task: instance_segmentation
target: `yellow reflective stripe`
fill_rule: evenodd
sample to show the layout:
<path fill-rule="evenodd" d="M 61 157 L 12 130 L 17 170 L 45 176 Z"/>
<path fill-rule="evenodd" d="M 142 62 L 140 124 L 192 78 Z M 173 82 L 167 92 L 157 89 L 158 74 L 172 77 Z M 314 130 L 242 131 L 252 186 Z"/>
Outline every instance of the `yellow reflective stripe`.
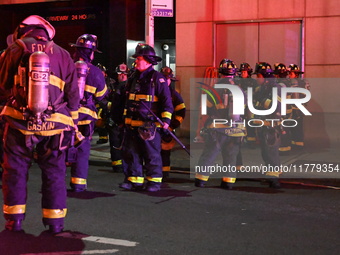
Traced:
<path fill-rule="evenodd" d="M 290 151 L 291 150 L 291 146 L 287 146 L 285 147 L 281 147 L 280 146 L 279 151 L 284 151 L 282 152 L 286 151 Z"/>
<path fill-rule="evenodd" d="M 243 132 L 240 132 L 238 133 L 229 134 L 228 136 L 233 137 L 243 137 L 247 135 Z"/>
<path fill-rule="evenodd" d="M 170 170 L 170 166 L 163 166 L 162 169 L 163 172 L 169 172 Z"/>
<path fill-rule="evenodd" d="M 175 119 L 179 121 L 181 124 L 183 122 L 183 118 L 180 116 L 175 116 Z"/>
<path fill-rule="evenodd" d="M 196 173 L 195 178 L 203 181 L 208 181 L 209 177 L 210 176 L 200 175 L 202 174 L 197 174 Z"/>
<path fill-rule="evenodd" d="M 125 118 L 125 124 L 131 124 L 132 120 L 131 118 Z"/>
<path fill-rule="evenodd" d="M 281 101 L 281 97 L 278 96 L 277 98 L 280 103 Z"/>
<path fill-rule="evenodd" d="M 107 107 L 110 111 L 111 110 L 112 104 L 112 102 L 108 102 Z"/>
<path fill-rule="evenodd" d="M 182 104 L 177 105 L 174 110 L 174 111 L 178 111 L 183 109 L 186 108 L 185 104 L 184 103 L 180 103 Z"/>
<path fill-rule="evenodd" d="M 107 86 L 105 85 L 104 89 L 101 91 L 96 92 L 95 96 L 98 97 L 100 97 L 104 95 L 107 91 Z"/>
<path fill-rule="evenodd" d="M 129 178 L 128 176 L 128 181 L 129 181 L 133 183 L 138 183 L 142 184 L 144 181 L 144 177 L 138 177 L 130 176 Z"/>
<path fill-rule="evenodd" d="M 42 209 L 43 217 L 44 218 L 56 219 L 59 218 L 65 218 L 67 213 L 67 209 L 65 208 L 63 209 Z"/>
<path fill-rule="evenodd" d="M 60 113 L 53 113 L 50 118 L 47 118 L 48 121 L 56 122 L 66 124 L 64 125 L 74 126 L 74 123 L 72 117 L 70 117 Z"/>
<path fill-rule="evenodd" d="M 130 118 L 125 118 L 125 124 L 130 125 L 134 127 L 138 127 L 143 125 L 145 122 L 141 120 L 133 120 Z M 157 127 L 161 127 L 160 123 L 158 122 L 154 122 L 155 126 Z"/>
<path fill-rule="evenodd" d="M 78 125 L 87 125 L 91 123 L 93 121 L 89 120 L 82 120 L 84 121 L 80 121 L 79 120 Z"/>
<path fill-rule="evenodd" d="M 256 141 L 256 137 L 251 137 L 247 136 L 247 141 Z"/>
<path fill-rule="evenodd" d="M 71 183 L 73 184 L 86 185 L 87 182 L 86 179 L 74 177 L 71 178 Z"/>
<path fill-rule="evenodd" d="M 45 119 L 52 122 L 64 123 L 62 124 L 73 126 L 74 124 L 73 119 L 70 117 L 60 113 L 54 113 L 48 118 Z M 15 119 L 24 120 L 23 113 L 9 106 L 5 106 L 2 113 L 4 115 L 10 116 L 10 117 Z"/>
<path fill-rule="evenodd" d="M 62 91 L 64 90 L 65 82 L 61 79 L 58 77 L 54 75 L 50 75 L 49 82 L 52 85 L 57 87 Z"/>
<path fill-rule="evenodd" d="M 97 112 L 93 111 L 88 108 L 84 107 L 80 107 L 78 111 L 80 112 L 78 113 L 84 113 L 82 114 L 90 115 L 92 118 L 97 119 L 98 119 L 97 114 Z"/>
<path fill-rule="evenodd" d="M 24 119 L 23 114 L 22 112 L 15 109 L 9 106 L 4 106 L 3 110 L 1 114 L 4 115 L 10 116 L 12 118 L 22 120 Z"/>
<path fill-rule="evenodd" d="M 272 101 L 270 99 L 266 99 L 264 103 L 264 107 L 265 109 L 269 109 L 269 107 Z"/>
<path fill-rule="evenodd" d="M 141 94 L 137 94 L 131 93 L 129 95 L 129 100 L 136 101 L 140 101 L 142 99 L 149 102 L 157 102 L 158 101 L 158 97 L 157 96 L 153 96 L 153 101 L 152 100 L 152 95 Z"/>
<path fill-rule="evenodd" d="M 236 178 L 227 177 L 223 177 L 222 180 L 223 182 L 230 183 L 235 183 L 236 182 Z"/>
<path fill-rule="evenodd" d="M 129 96 L 128 100 L 129 99 L 130 100 L 134 100 L 136 95 L 132 93 L 130 93 Z"/>
<path fill-rule="evenodd" d="M 144 121 L 138 120 L 131 120 L 130 124 L 132 125 L 130 126 L 142 126 L 144 123 Z"/>
<path fill-rule="evenodd" d="M 87 85 L 85 85 L 85 90 L 84 88 L 85 91 L 90 93 L 95 94 L 97 88 L 93 86 Z"/>
<path fill-rule="evenodd" d="M 150 181 L 159 183 L 162 182 L 162 177 L 146 177 L 147 180 Z"/>
<path fill-rule="evenodd" d="M 266 176 L 279 177 L 279 175 L 282 173 L 280 172 L 268 172 L 267 171 Z"/>
<path fill-rule="evenodd" d="M 106 139 L 107 141 L 108 137 L 109 136 L 99 136 L 99 139 L 104 139 L 105 140 Z"/>
<path fill-rule="evenodd" d="M 3 213 L 6 214 L 24 214 L 26 210 L 26 205 L 24 204 L 20 205 L 16 205 L 10 206 L 4 204 L 3 207 Z"/>
<path fill-rule="evenodd" d="M 116 161 L 112 161 L 112 166 L 122 165 L 122 160 L 118 160 Z"/>
<path fill-rule="evenodd" d="M 292 144 L 298 146 L 304 146 L 304 142 L 300 142 L 292 141 Z"/>
<path fill-rule="evenodd" d="M 162 112 L 161 115 L 162 118 L 166 118 L 171 119 L 172 115 L 172 113 L 170 112 L 164 111 L 166 112 Z"/>
<path fill-rule="evenodd" d="M 124 109 L 123 115 L 126 116 L 127 112 L 127 109 Z"/>
<path fill-rule="evenodd" d="M 71 118 L 74 119 L 78 119 L 79 117 L 79 115 L 78 111 L 73 111 L 69 112 L 71 113 Z"/>
<path fill-rule="evenodd" d="M 19 129 L 18 129 L 22 134 L 27 135 L 34 135 L 47 136 L 51 136 L 55 135 L 60 134 L 65 130 L 63 129 L 56 129 L 44 131 L 33 131 L 35 132 Z"/>

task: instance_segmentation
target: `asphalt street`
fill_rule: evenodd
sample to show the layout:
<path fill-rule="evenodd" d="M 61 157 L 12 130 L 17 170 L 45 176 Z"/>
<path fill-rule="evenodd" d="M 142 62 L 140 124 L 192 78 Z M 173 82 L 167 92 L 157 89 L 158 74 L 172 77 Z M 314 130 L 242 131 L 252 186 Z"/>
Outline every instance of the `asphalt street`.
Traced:
<path fill-rule="evenodd" d="M 180 171 L 172 171 L 168 180 L 162 184 L 162 190 L 156 193 L 128 191 L 121 190 L 118 186 L 123 180 L 123 173 L 112 173 L 107 157 L 107 145 L 93 146 L 97 153 L 91 152 L 91 157 L 87 191 L 80 193 L 68 192 L 68 211 L 65 221 L 65 232 L 54 236 L 50 235 L 43 226 L 41 219 L 41 179 L 40 170 L 35 163 L 31 168 L 28 183 L 27 213 L 22 232 L 11 232 L 4 230 L 5 220 L 0 217 L 0 255 L 43 255 L 96 254 L 126 254 L 157 255 L 170 254 L 174 255 L 239 254 L 339 254 L 340 224 L 340 195 L 338 187 L 328 188 L 323 185 L 297 185 L 293 182 L 283 181 L 281 190 L 270 189 L 266 183 L 259 179 L 240 178 L 232 191 L 219 188 L 220 178 L 211 178 L 205 188 L 194 187 L 194 181 L 185 168 L 187 155 L 182 154 L 182 163 L 174 161 Z M 69 170 L 65 180 L 69 188 L 69 177 Z M 174 157 L 181 159 L 175 152 Z"/>

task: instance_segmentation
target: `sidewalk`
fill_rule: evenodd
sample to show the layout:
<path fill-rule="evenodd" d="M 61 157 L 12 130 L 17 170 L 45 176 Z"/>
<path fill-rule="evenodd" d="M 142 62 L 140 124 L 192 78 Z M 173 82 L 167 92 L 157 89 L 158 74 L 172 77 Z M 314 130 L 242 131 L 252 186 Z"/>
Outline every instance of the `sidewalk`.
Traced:
<path fill-rule="evenodd" d="M 281 176 L 281 182 L 293 183 L 299 185 L 313 185 L 330 186 L 340 188 L 340 161 L 339 157 L 340 147 L 336 146 L 329 148 L 317 149 L 316 146 L 307 147 L 302 151 L 291 151 L 289 155 L 281 156 L 281 162 L 284 172 Z M 176 173 L 183 173 L 192 179 L 194 176 L 194 170 L 203 147 L 203 143 L 194 143 L 188 138 L 179 137 L 181 141 L 190 152 L 191 157 L 177 144 L 173 149 L 171 155 L 171 172 Z M 103 144 L 96 144 L 99 136 L 95 133 L 93 137 L 90 158 L 90 165 L 103 166 L 111 166 L 109 147 L 109 143 Z M 253 166 L 263 167 L 263 161 L 261 155 L 260 148 L 251 149 L 246 144 L 242 144 L 242 153 L 243 165 L 248 167 Z M 264 177 L 263 173 L 250 174 L 244 173 L 238 173 L 238 179 L 260 179 Z M 216 161 L 216 163 L 221 163 L 221 156 Z"/>

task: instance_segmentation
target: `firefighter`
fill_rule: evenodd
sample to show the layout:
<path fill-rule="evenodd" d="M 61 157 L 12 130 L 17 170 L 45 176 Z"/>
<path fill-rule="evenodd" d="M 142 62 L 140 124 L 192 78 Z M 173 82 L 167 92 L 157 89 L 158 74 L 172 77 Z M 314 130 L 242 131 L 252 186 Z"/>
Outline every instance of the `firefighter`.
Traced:
<path fill-rule="evenodd" d="M 33 151 L 37 150 L 37 157 L 36 161 L 42 171 L 42 222 L 53 233 L 58 233 L 63 230 L 66 213 L 66 194 L 65 177 L 66 173 L 65 158 L 65 149 L 69 143 L 72 129 L 76 129 L 78 118 L 79 96 L 75 66 L 68 52 L 53 42 L 55 31 L 54 27 L 40 16 L 32 15 L 22 21 L 13 35 L 14 42 L 8 47 L 0 61 L 0 94 L 7 97 L 7 102 L 1 114 L 5 121 L 4 142 L 4 161 L 2 165 L 4 169 L 2 187 L 4 200 L 3 211 L 6 222 L 5 228 L 12 231 L 21 231 L 26 209 L 28 171 L 33 159 Z M 33 52 L 38 49 L 43 50 L 30 55 L 24 52 Z M 21 63 L 21 73 L 17 72 L 19 63 Z M 28 77 L 22 77 L 27 73 L 33 73 Z M 25 64 L 29 65 L 29 68 L 24 68 Z"/>
<path fill-rule="evenodd" d="M 95 123 L 98 118 L 97 113 L 96 102 L 100 102 L 106 95 L 108 90 L 105 82 L 105 78 L 101 70 L 96 66 L 91 63 L 93 61 L 95 52 L 101 53 L 98 49 L 98 43 L 97 36 L 90 34 L 84 34 L 79 36 L 75 44 L 70 43 L 70 46 L 75 48 L 73 59 L 75 63 L 80 60 L 86 62 L 88 69 L 86 80 L 86 85 L 82 97 L 79 102 L 80 103 L 78 129 L 84 138 L 81 143 L 77 148 L 77 153 L 76 162 L 71 163 L 71 180 L 70 182 L 71 190 L 75 192 L 81 192 L 87 190 L 87 180 L 92 136 L 94 131 Z"/>
<path fill-rule="evenodd" d="M 244 62 L 240 64 L 239 73 L 239 77 L 238 82 L 243 91 L 247 94 L 247 91 L 248 87 L 252 88 L 254 93 L 258 89 L 258 85 L 256 81 L 256 80 L 251 77 L 253 70 L 251 66 L 246 62 Z M 249 148 L 254 149 L 256 148 L 256 128 L 248 125 L 246 127 L 247 132 L 246 141 Z M 245 114 L 246 121 L 253 118 L 254 117 L 246 108 L 246 116 Z"/>
<path fill-rule="evenodd" d="M 116 67 L 115 72 L 117 75 L 117 81 L 113 83 L 112 89 L 110 92 L 108 100 L 110 105 L 109 108 L 108 117 L 106 127 L 108 131 L 109 136 L 110 150 L 110 154 L 111 158 L 112 168 L 114 172 L 123 172 L 122 155 L 122 147 L 123 129 L 124 121 L 123 123 L 124 102 L 124 98 L 126 89 L 126 85 L 129 71 L 129 69 L 124 62 Z"/>
<path fill-rule="evenodd" d="M 177 81 L 173 74 L 172 68 L 166 66 L 161 69 L 161 72 L 165 77 L 170 90 L 174 110 L 170 124 L 169 129 L 170 132 L 174 132 L 176 128 L 178 128 L 183 121 L 185 117 L 186 107 L 182 98 L 180 94 L 174 88 L 171 83 Z M 162 166 L 163 176 L 163 180 L 169 177 L 170 167 L 170 162 L 171 150 L 174 146 L 176 142 L 170 134 L 166 133 L 162 135 L 161 150 L 162 161 L 163 167 Z"/>
<path fill-rule="evenodd" d="M 262 120 L 259 124 L 259 135 L 262 158 L 267 166 L 276 171 L 269 171 L 265 174 L 269 181 L 269 186 L 276 189 L 280 188 L 279 177 L 280 173 L 277 169 L 280 165 L 279 149 L 280 145 L 280 139 L 282 131 L 281 125 L 281 105 L 279 100 L 281 93 L 281 86 L 276 82 L 271 65 L 266 62 L 257 62 L 255 69 L 255 73 L 257 76 L 257 80 L 260 87 L 259 91 L 254 96 L 256 102 L 254 107 L 258 110 L 268 110 L 271 106 L 273 99 L 273 93 L 272 95 L 273 88 L 277 88 L 277 106 L 272 114 L 263 116 L 263 115 L 255 117 Z M 268 119 L 273 119 L 276 121 L 268 121 Z M 258 123 L 252 123 L 255 125 Z"/>
<path fill-rule="evenodd" d="M 209 167 L 214 165 L 216 159 L 219 153 L 221 153 L 223 161 L 223 167 L 228 170 L 223 173 L 221 184 L 221 187 L 225 189 L 232 189 L 236 180 L 236 169 L 237 159 L 239 155 L 242 139 L 246 134 L 245 126 L 241 124 L 242 120 L 242 116 L 233 114 L 232 105 L 233 100 L 232 95 L 228 89 L 219 89 L 220 91 L 216 90 L 220 95 L 223 101 L 216 104 L 211 104 L 207 111 L 208 117 L 204 125 L 204 131 L 203 133 L 205 142 L 203 150 L 198 161 L 198 165 L 201 171 L 196 171 L 195 182 L 195 187 L 204 187 L 210 176 L 210 172 L 206 171 Z M 238 86 L 235 82 L 235 77 L 237 73 L 237 66 L 232 60 L 226 59 L 222 59 L 219 66 L 220 78 L 217 83 L 222 84 L 230 84 Z M 214 123 L 214 119 L 223 119 L 228 120 L 227 124 L 219 124 Z"/>
<path fill-rule="evenodd" d="M 288 72 L 285 64 L 281 63 L 275 63 L 274 66 L 274 71 L 273 73 L 276 78 L 276 82 L 282 87 L 290 87 L 290 83 L 287 77 Z M 280 145 L 279 150 L 280 155 L 289 155 L 289 154 L 291 150 L 291 127 L 282 127 L 283 131 L 281 134 L 281 141 Z M 291 119 L 292 117 L 292 108 L 290 104 L 288 104 L 287 107 L 285 116 L 282 116 L 283 119 Z M 291 96 L 289 93 L 286 97 L 290 100 Z"/>
<path fill-rule="evenodd" d="M 293 106 L 292 113 L 292 119 L 296 120 L 297 122 L 297 126 L 291 128 L 291 141 L 293 149 L 298 150 L 302 150 L 304 147 L 304 115 L 301 111 L 300 109 L 295 106 Z M 304 88 L 310 90 L 310 86 L 308 81 L 306 80 L 301 78 L 300 75 L 304 73 L 300 69 L 298 65 L 294 64 L 290 64 L 287 69 L 291 87 L 297 87 Z M 296 93 L 292 93 L 292 98 L 300 98 L 301 94 Z"/>
<path fill-rule="evenodd" d="M 143 168 L 145 168 L 146 176 L 146 190 L 150 192 L 155 192 L 160 190 L 162 181 L 162 162 L 160 154 L 161 150 L 161 138 L 159 128 L 168 129 L 172 116 L 173 108 L 170 91 L 164 76 L 157 71 L 152 67 L 162 60 L 161 57 L 157 56 L 154 49 L 150 45 L 141 43 L 136 46 L 135 53 L 131 56 L 136 59 L 136 70 L 129 79 L 127 85 L 127 100 L 124 112 L 124 116 L 126 128 L 123 146 L 123 153 L 125 181 L 119 186 L 125 190 L 142 189 L 144 182 L 144 177 Z M 162 127 L 155 117 L 150 113 L 149 108 L 164 124 Z"/>

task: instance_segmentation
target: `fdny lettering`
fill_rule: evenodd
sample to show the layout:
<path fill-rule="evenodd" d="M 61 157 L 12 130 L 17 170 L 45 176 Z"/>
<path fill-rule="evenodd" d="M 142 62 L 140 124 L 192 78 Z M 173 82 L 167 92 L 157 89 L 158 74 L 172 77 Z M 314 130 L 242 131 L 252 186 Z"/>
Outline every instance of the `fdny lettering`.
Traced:
<path fill-rule="evenodd" d="M 40 51 L 45 52 L 46 45 L 40 44 L 32 44 L 31 47 L 31 52 L 33 52 Z M 50 52 L 52 55 L 53 53 L 53 47 L 50 47 L 49 53 Z"/>
<path fill-rule="evenodd" d="M 51 130 L 55 128 L 55 123 L 53 122 L 44 122 L 41 124 L 36 124 L 32 122 L 34 121 L 28 121 L 27 126 L 27 130 L 32 131 L 44 131 Z"/>

